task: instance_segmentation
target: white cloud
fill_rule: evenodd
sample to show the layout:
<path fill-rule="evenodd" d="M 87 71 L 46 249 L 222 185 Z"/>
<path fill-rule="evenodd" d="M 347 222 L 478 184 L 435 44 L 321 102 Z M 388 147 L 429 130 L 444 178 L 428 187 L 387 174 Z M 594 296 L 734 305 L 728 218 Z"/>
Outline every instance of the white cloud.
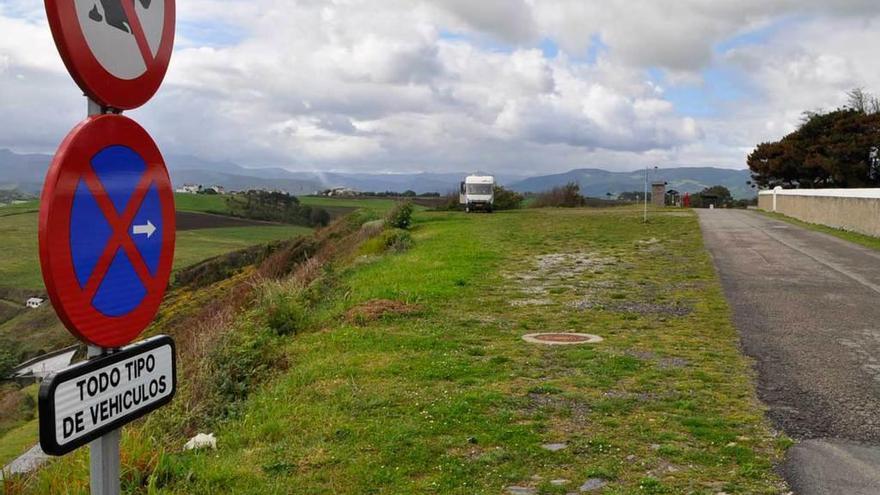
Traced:
<path fill-rule="evenodd" d="M 880 90 L 880 66 L 871 50 L 880 40 L 877 23 L 880 7 L 874 1 L 825 2 L 818 0 L 686 0 L 675 2 L 604 0 L 383 0 L 194 0 L 179 3 L 178 47 L 164 85 L 152 102 L 131 114 L 148 128 L 166 152 L 235 160 L 244 164 L 361 171 L 470 170 L 476 167 L 523 173 L 548 172 L 581 166 L 629 168 L 647 163 L 744 165 L 744 156 L 757 141 L 776 138 L 796 125 L 802 110 L 840 105 L 844 91 L 857 85 Z M 9 0 L 0 6 L 0 147 L 49 152 L 84 114 L 84 102 L 61 64 L 42 13 L 32 2 Z M 720 67 L 739 75 L 746 91 L 739 100 L 714 103 L 713 113 L 693 115 L 668 93 L 682 88 L 711 93 L 714 81 L 704 79 L 703 69 Z M 770 34 L 738 43 L 720 54 L 718 44 L 737 36 L 747 38 L 754 29 L 768 29 Z M 544 39 L 557 41 L 562 51 L 550 57 L 536 47 Z M 647 70 L 656 68 L 666 75 L 663 82 L 654 81 Z M 770 29 L 783 20 L 786 29 Z"/>

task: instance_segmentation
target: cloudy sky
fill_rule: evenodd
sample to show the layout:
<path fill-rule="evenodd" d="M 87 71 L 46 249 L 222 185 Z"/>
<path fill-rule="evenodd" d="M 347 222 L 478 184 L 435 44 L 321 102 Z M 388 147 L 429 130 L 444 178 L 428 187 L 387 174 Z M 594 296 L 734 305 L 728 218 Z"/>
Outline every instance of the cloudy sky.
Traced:
<path fill-rule="evenodd" d="M 178 0 L 177 42 L 167 78 L 155 99 L 130 114 L 152 133 L 165 154 L 192 154 L 208 159 L 228 159 L 246 166 L 282 166 L 290 169 L 376 172 L 489 170 L 509 174 L 550 173 L 585 166 L 627 171 L 647 165 L 745 167 L 745 156 L 759 141 L 779 138 L 798 124 L 802 111 L 841 106 L 847 90 L 858 86 L 880 93 L 880 1 L 867 0 L 311 0 Z M 70 128 L 85 115 L 85 100 L 64 69 L 51 38 L 41 0 L 0 0 L 0 147 L 25 152 L 52 152 Z"/>

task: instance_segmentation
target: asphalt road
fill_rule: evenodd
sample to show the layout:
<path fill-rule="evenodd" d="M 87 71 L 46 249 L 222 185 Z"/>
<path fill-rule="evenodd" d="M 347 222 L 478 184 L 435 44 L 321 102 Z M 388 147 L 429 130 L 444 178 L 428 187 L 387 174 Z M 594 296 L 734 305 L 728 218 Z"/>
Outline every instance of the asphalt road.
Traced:
<path fill-rule="evenodd" d="M 699 216 L 706 244 L 713 256 L 741 338 L 744 352 L 756 360 L 759 398 L 769 407 L 769 416 L 775 424 L 798 442 L 789 452 L 782 469 L 794 492 L 803 495 L 823 494 L 880 495 L 880 253 L 828 236 L 744 210 L 701 210 Z"/>

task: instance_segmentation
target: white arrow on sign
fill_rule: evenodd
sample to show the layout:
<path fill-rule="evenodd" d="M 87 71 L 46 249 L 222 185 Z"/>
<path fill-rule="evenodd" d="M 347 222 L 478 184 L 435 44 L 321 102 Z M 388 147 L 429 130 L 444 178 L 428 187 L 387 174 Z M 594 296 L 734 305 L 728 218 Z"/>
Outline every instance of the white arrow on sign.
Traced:
<path fill-rule="evenodd" d="M 145 225 L 133 225 L 133 235 L 146 235 L 149 239 L 153 234 L 157 230 L 155 226 L 148 220 Z"/>

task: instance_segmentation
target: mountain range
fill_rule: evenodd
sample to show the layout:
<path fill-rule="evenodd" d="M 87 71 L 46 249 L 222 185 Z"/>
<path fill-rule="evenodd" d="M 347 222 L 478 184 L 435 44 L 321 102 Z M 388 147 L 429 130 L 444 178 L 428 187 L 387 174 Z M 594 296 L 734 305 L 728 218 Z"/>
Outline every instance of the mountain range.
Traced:
<path fill-rule="evenodd" d="M 280 168 L 249 168 L 227 161 L 211 161 L 188 155 L 167 155 L 166 160 L 173 183 L 177 187 L 187 184 L 219 185 L 231 190 L 270 188 L 285 190 L 293 194 L 307 194 L 333 187 L 347 187 L 362 191 L 399 191 L 412 190 L 418 193 L 455 191 L 466 173 L 428 173 L 390 174 L 295 172 Z M 644 187 L 645 171 L 625 172 L 611 172 L 599 169 L 578 169 L 563 173 L 530 177 L 496 174 L 499 183 L 519 192 L 539 192 L 570 182 L 578 182 L 584 195 L 604 198 L 608 192 L 613 195 L 628 191 L 640 191 Z M 745 183 L 750 178 L 748 170 L 735 170 L 706 167 L 694 168 L 680 167 L 650 171 L 649 180 L 666 180 L 668 187 L 683 193 L 694 193 L 712 185 L 724 185 L 737 198 L 753 197 L 754 193 Z M 52 156 L 43 154 L 21 154 L 0 148 L 0 189 L 16 189 L 36 195 L 40 192 Z"/>
<path fill-rule="evenodd" d="M 608 192 L 615 196 L 619 193 L 629 191 L 643 191 L 646 174 L 644 170 L 628 172 L 610 172 L 603 169 L 576 169 L 565 173 L 532 177 L 510 184 L 510 188 L 522 192 L 533 192 L 544 191 L 557 186 L 574 181 L 580 185 L 581 193 L 587 196 L 603 198 Z M 733 197 L 738 199 L 754 197 L 756 193 L 747 183 L 751 178 L 748 170 L 723 169 L 710 167 L 679 167 L 654 170 L 648 172 L 648 182 L 661 181 L 667 182 L 667 190 L 673 189 L 681 193 L 695 193 L 715 185 L 722 185 L 729 189 Z"/>

